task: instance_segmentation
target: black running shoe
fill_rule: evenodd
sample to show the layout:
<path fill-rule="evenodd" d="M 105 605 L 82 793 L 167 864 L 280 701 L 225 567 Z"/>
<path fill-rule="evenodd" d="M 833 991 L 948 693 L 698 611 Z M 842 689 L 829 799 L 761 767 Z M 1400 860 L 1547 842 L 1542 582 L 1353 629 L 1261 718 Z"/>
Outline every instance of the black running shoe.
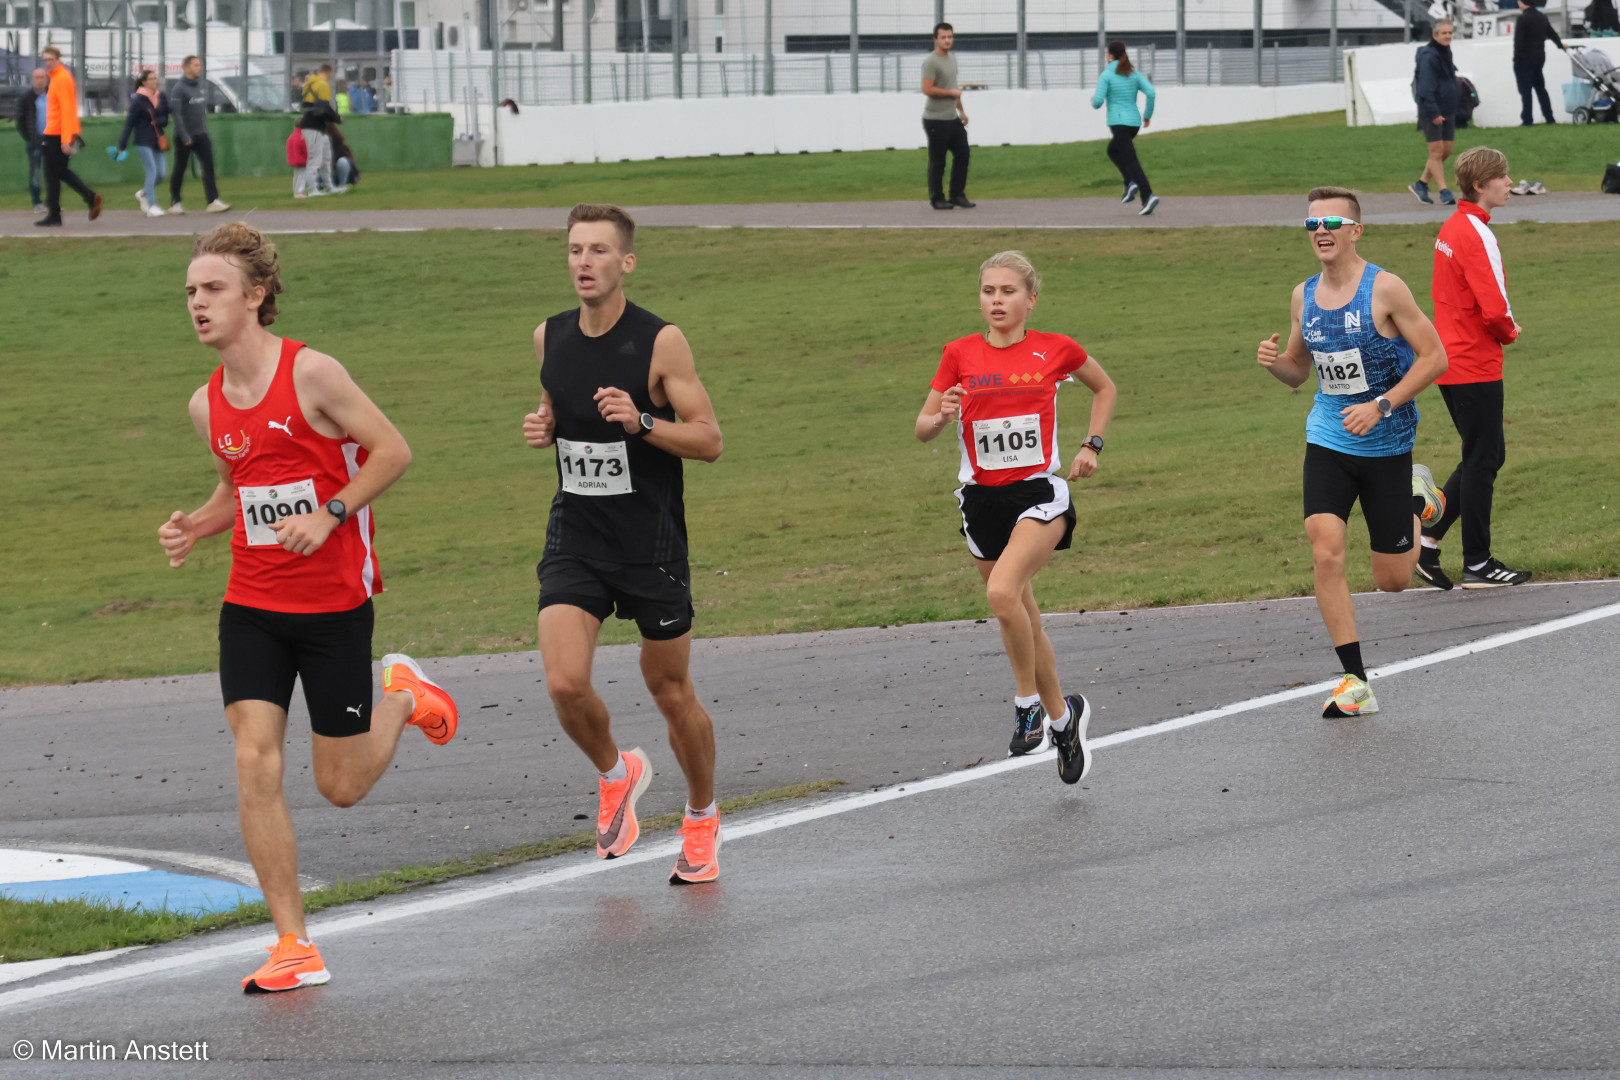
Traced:
<path fill-rule="evenodd" d="M 1452 581 L 1440 566 L 1440 550 L 1436 548 L 1423 547 L 1420 552 L 1420 557 L 1415 568 L 1416 574 L 1430 585 L 1443 591 L 1449 591 L 1454 587 Z"/>
<path fill-rule="evenodd" d="M 1052 731 L 1051 736 L 1057 751 L 1058 767 L 1061 779 L 1068 784 L 1076 784 L 1087 775 L 1092 763 L 1092 753 L 1086 738 L 1086 734 L 1091 713 L 1089 703 L 1082 695 L 1072 694 L 1065 697 L 1070 713 L 1070 722 L 1061 730 Z"/>
<path fill-rule="evenodd" d="M 1533 572 L 1510 569 L 1493 557 L 1477 571 L 1465 569 L 1462 584 L 1463 589 L 1479 589 L 1521 585 L 1531 580 Z"/>
<path fill-rule="evenodd" d="M 1047 716 L 1043 706 L 1038 703 L 1027 708 L 1015 706 L 1015 731 L 1009 746 L 1008 757 L 1023 756 L 1043 752 L 1050 744 L 1047 726 Z"/>

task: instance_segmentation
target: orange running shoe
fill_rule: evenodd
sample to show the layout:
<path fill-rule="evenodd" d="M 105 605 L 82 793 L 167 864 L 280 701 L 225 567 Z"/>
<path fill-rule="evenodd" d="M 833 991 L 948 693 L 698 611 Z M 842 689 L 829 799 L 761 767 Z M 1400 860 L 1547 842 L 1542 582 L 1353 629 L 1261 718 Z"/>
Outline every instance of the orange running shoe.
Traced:
<path fill-rule="evenodd" d="M 292 932 L 281 936 L 275 946 L 266 948 L 271 954 L 269 960 L 255 972 L 242 981 L 244 993 L 264 993 L 288 991 L 307 986 L 326 984 L 330 978 L 318 949 L 312 944 L 302 943 Z"/>
<path fill-rule="evenodd" d="M 680 831 L 682 839 L 682 852 L 673 869 L 669 880 L 671 884 L 689 884 L 711 882 L 718 878 L 718 855 L 722 839 L 718 813 L 713 817 L 700 820 L 685 816 Z"/>
<path fill-rule="evenodd" d="M 419 727 L 433 743 L 442 745 L 451 741 L 456 734 L 458 722 L 458 710 L 452 698 L 439 686 L 426 676 L 418 664 L 409 656 L 399 653 L 384 655 L 382 677 L 384 694 L 404 689 L 411 691 L 415 699 L 415 708 L 408 723 Z"/>
<path fill-rule="evenodd" d="M 609 859 L 624 855 L 639 837 L 639 825 L 634 806 L 646 789 L 651 779 L 650 761 L 639 747 L 620 754 L 627 771 L 625 779 L 610 782 L 599 778 L 599 798 L 597 852 L 599 858 Z"/>

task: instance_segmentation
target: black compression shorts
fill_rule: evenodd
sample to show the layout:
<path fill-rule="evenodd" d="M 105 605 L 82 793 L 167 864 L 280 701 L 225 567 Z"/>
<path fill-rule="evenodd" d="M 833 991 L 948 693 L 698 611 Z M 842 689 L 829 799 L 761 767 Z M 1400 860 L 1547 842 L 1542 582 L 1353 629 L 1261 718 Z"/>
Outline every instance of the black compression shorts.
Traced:
<path fill-rule="evenodd" d="M 634 620 L 643 638 L 651 641 L 672 640 L 690 632 L 694 614 L 686 560 L 656 564 L 606 562 L 565 553 L 547 553 L 536 569 L 540 582 L 539 609 L 562 603 L 580 608 L 602 622 L 616 612 L 619 619 Z"/>
<path fill-rule="evenodd" d="M 1371 551 L 1387 554 L 1406 554 L 1414 544 L 1413 519 L 1412 462 L 1410 453 L 1380 457 L 1366 457 L 1347 454 L 1314 444 L 1307 444 L 1304 465 L 1304 517 L 1325 513 L 1347 520 L 1358 497 L 1369 532 Z"/>
<path fill-rule="evenodd" d="M 219 621 L 220 677 L 225 706 L 244 700 L 267 701 L 287 710 L 296 680 L 301 679 L 314 733 L 329 737 L 346 737 L 369 732 L 373 692 L 371 670 L 374 611 L 370 600 L 350 611 L 327 613 L 281 613 L 230 603 L 223 604 Z"/>

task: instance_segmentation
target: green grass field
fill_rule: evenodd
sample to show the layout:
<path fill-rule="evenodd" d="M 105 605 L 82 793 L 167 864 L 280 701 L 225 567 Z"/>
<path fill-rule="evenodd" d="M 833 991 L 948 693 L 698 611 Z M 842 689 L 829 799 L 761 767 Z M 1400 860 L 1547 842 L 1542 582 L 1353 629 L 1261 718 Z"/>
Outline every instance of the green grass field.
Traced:
<path fill-rule="evenodd" d="M 641 162 L 373 173 L 343 197 L 294 201 L 290 176 L 222 180 L 224 195 L 236 210 L 298 207 L 307 210 L 565 206 L 581 201 L 612 201 L 627 205 L 903 200 L 922 199 L 926 152 L 910 150 L 678 159 Z M 1301 193 L 1322 182 L 1345 184 L 1367 192 L 1399 192 L 1418 175 L 1426 153 L 1420 135 L 1406 127 L 1347 128 L 1341 111 L 1268 121 L 1144 134 L 1138 140 L 1139 153 L 1157 191 L 1166 196 Z M 992 132 L 975 126 L 970 191 L 976 198 L 1096 197 L 1116 193 L 1121 183 L 1100 141 L 1038 146 L 994 146 Z M 1457 152 L 1485 143 L 1507 152 L 1516 175 L 1540 179 L 1553 191 L 1597 191 L 1604 162 L 1620 159 L 1620 127 L 1559 125 L 1554 127 L 1467 129 L 1458 133 Z M 134 180 L 108 204 L 116 209 L 134 209 Z M 0 196 L 0 208 L 25 209 L 26 191 Z M 194 180 L 187 189 L 198 199 L 200 190 Z"/>
<path fill-rule="evenodd" d="M 646 230 L 630 295 L 684 328 L 717 407 L 727 444 L 719 463 L 686 467 L 699 634 L 714 636 L 983 616 L 982 589 L 956 529 L 952 443 L 917 444 L 910 430 L 944 341 L 979 329 L 973 270 L 988 252 L 1017 245 L 1030 253 L 1047 279 L 1035 327 L 1074 334 L 1120 384 L 1120 405 L 1098 477 L 1075 486 L 1081 521 L 1074 550 L 1056 557 L 1037 585 L 1048 610 L 1178 604 L 1309 593 L 1311 577 L 1297 490 L 1309 391 L 1291 392 L 1254 365 L 1255 341 L 1285 327 L 1289 288 L 1316 267 L 1300 229 L 992 233 Z M 213 670 L 216 621 L 230 555 L 223 537 L 202 544 L 181 572 L 166 567 L 154 531 L 173 509 L 194 509 L 214 482 L 208 451 L 189 426 L 184 403 L 217 361 L 193 341 L 181 293 L 189 240 L 109 238 L 93 247 L 0 239 L 0 290 L 32 299 L 0 307 L 0 340 L 34 346 L 8 349 L 0 417 L 0 498 L 8 513 L 0 541 L 0 684 L 55 682 Z M 288 237 L 281 246 L 289 285 L 279 329 L 339 356 L 406 434 L 416 454 L 412 470 L 377 506 L 386 591 L 379 599 L 376 649 L 439 655 L 533 647 L 536 561 L 554 480 L 554 455 L 523 446 L 519 423 L 540 392 L 529 337 L 539 319 L 574 305 L 557 234 L 451 232 Z M 1599 295 L 1620 241 L 1620 225 L 1515 225 L 1499 230 L 1524 339 L 1508 353 L 1508 464 L 1497 486 L 1496 548 L 1546 579 L 1620 574 L 1620 474 L 1612 365 L 1613 321 Z M 1426 307 L 1433 227 L 1375 227 L 1363 252 L 1407 278 Z M 1448 473 L 1459 445 L 1436 392 L 1425 394 L 1418 458 Z M 1069 454 L 1084 423 L 1087 397 L 1066 391 L 1059 409 Z M 605 638 L 625 642 L 629 624 L 611 621 Z M 1355 560 L 1354 585 L 1369 587 L 1364 560 Z"/>

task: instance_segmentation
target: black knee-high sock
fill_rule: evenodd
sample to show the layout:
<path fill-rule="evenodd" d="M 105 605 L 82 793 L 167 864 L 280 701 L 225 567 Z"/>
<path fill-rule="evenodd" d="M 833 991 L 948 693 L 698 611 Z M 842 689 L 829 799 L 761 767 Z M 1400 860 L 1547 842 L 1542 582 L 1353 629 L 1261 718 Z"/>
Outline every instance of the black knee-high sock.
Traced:
<path fill-rule="evenodd" d="M 1342 671 L 1365 681 L 1367 677 L 1362 658 L 1359 640 L 1335 647 Z"/>

